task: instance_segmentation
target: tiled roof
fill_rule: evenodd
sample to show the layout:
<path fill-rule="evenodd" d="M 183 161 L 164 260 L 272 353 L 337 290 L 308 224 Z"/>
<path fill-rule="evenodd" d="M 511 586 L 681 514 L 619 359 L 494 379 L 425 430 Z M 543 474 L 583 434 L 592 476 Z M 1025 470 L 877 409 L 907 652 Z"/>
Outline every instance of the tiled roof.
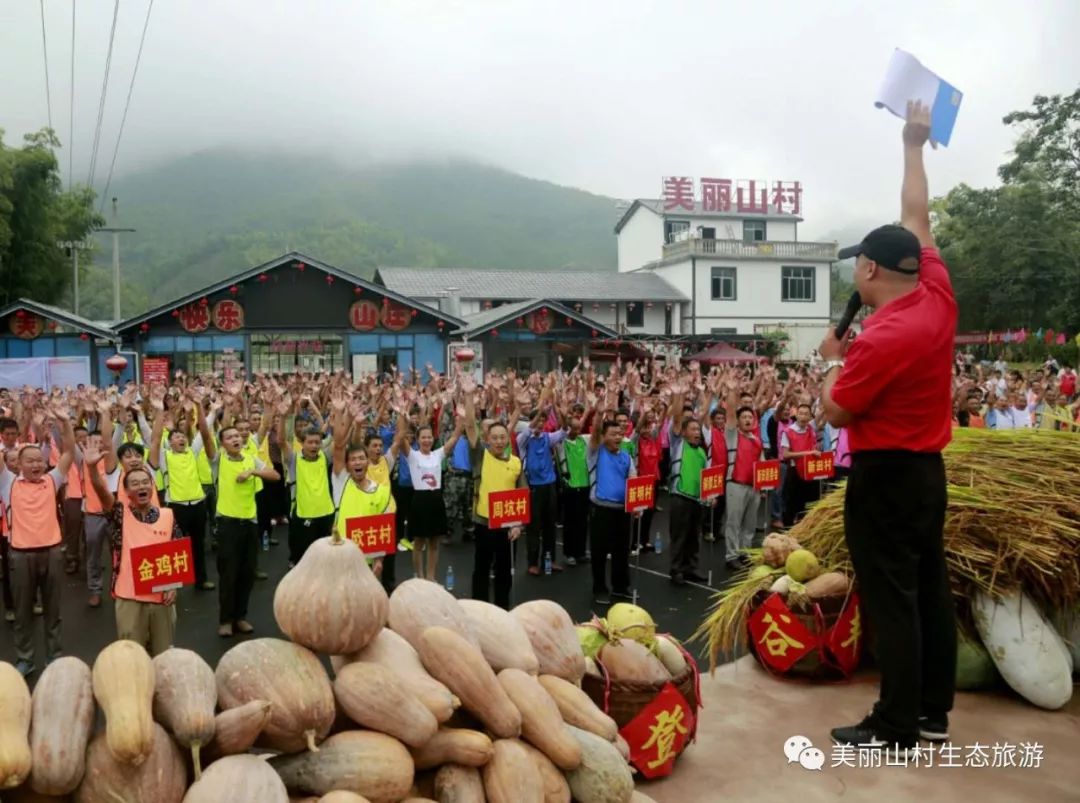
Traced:
<path fill-rule="evenodd" d="M 438 268 L 380 267 L 376 274 L 376 281 L 402 295 L 420 299 L 434 298 L 442 291 L 455 287 L 461 299 L 497 299 L 518 300 L 546 298 L 580 301 L 604 300 L 609 301 L 687 301 L 686 297 L 657 275 L 645 272 L 621 273 L 614 272 L 534 271 Z"/>

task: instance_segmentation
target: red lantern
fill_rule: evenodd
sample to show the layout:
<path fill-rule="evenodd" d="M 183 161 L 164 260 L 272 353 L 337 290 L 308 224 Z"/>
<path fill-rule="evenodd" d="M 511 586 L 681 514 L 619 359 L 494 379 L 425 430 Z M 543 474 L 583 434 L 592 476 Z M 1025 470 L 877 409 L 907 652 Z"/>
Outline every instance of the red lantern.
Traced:
<path fill-rule="evenodd" d="M 230 294 L 235 295 L 239 292 L 239 288 L 237 285 L 233 285 L 229 287 L 229 290 Z"/>
<path fill-rule="evenodd" d="M 565 322 L 567 326 L 571 326 L 572 324 L 572 319 L 569 317 L 565 317 Z"/>
<path fill-rule="evenodd" d="M 149 332 L 150 328 L 150 324 L 145 322 L 141 324 L 140 329 L 143 333 Z"/>
<path fill-rule="evenodd" d="M 49 321 L 48 326 L 49 330 L 54 332 L 57 328 L 57 323 L 54 321 Z"/>
<path fill-rule="evenodd" d="M 355 286 L 353 291 L 355 295 L 360 296 L 363 292 L 363 288 L 359 286 Z"/>
<path fill-rule="evenodd" d="M 177 309 L 173 309 L 171 313 L 172 317 L 177 318 L 179 318 L 181 312 Z"/>
<path fill-rule="evenodd" d="M 16 312 L 16 317 L 22 320 L 25 316 L 25 311 L 21 309 Z"/>
<path fill-rule="evenodd" d="M 445 325 L 445 321 L 441 320 L 437 321 L 437 325 L 440 330 L 444 329 Z"/>
<path fill-rule="evenodd" d="M 80 339 L 85 341 L 89 339 L 89 335 L 84 332 L 79 335 Z"/>
<path fill-rule="evenodd" d="M 522 317 L 518 317 L 516 320 L 517 325 L 519 326 L 523 326 L 526 320 Z"/>
<path fill-rule="evenodd" d="M 306 266 L 303 262 L 298 262 L 295 267 L 299 272 L 303 272 L 304 271 Z"/>
<path fill-rule="evenodd" d="M 265 273 L 261 273 L 258 277 L 258 281 L 261 282 L 266 282 L 269 278 L 267 274 Z"/>
<path fill-rule="evenodd" d="M 127 358 L 118 353 L 109 357 L 105 362 L 105 366 L 111 371 L 118 374 L 126 368 L 128 364 Z"/>
<path fill-rule="evenodd" d="M 202 297 L 199 302 L 201 306 L 208 306 L 208 298 L 206 297 Z"/>
<path fill-rule="evenodd" d="M 484 309 L 491 309 L 492 307 L 492 302 L 489 300 L 484 300 L 483 305 Z"/>
<path fill-rule="evenodd" d="M 472 361 L 475 357 L 475 353 L 473 349 L 466 347 L 456 351 L 454 355 L 455 359 L 460 363 L 464 363 Z"/>
<path fill-rule="evenodd" d="M 382 302 L 384 307 L 385 306 L 389 306 L 390 302 L 389 298 L 384 297 Z"/>
<path fill-rule="evenodd" d="M 413 318 L 417 317 L 419 313 L 418 314 L 418 310 L 414 309 L 410 311 L 410 313 Z"/>
<path fill-rule="evenodd" d="M 492 329 L 491 332 L 492 337 L 498 337 L 498 330 L 496 329 Z"/>
<path fill-rule="evenodd" d="M 329 285 L 333 284 L 334 280 L 334 276 L 329 274 L 327 274 L 325 278 L 326 278 L 326 283 Z"/>
<path fill-rule="evenodd" d="M 547 308 L 541 308 L 540 312 L 541 316 L 547 317 L 548 313 L 549 312 Z"/>
<path fill-rule="evenodd" d="M 593 329 L 591 331 L 591 335 L 594 339 L 597 335 L 597 330 Z"/>

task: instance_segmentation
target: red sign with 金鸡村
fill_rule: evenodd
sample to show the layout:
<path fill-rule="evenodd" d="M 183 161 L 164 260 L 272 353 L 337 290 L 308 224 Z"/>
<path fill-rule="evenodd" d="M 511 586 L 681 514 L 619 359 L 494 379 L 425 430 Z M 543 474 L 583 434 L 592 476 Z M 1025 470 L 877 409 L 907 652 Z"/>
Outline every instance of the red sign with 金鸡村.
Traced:
<path fill-rule="evenodd" d="M 630 513 L 641 511 L 653 508 L 655 504 L 655 489 L 656 477 L 651 475 L 628 478 L 626 482 L 624 510 Z"/>
<path fill-rule="evenodd" d="M 726 466 L 714 466 L 703 469 L 701 473 L 700 499 L 704 501 L 723 495 L 725 491 Z"/>
<path fill-rule="evenodd" d="M 492 529 L 525 525 L 531 521 L 531 505 L 529 489 L 524 488 L 493 492 L 488 495 L 488 525 Z"/>
<path fill-rule="evenodd" d="M 377 515 L 347 518 L 345 522 L 346 531 L 343 536 L 357 545 L 368 558 L 375 558 L 396 552 L 396 517 L 394 513 L 387 513 Z"/>
<path fill-rule="evenodd" d="M 777 489 L 780 484 L 780 460 L 766 460 L 754 462 L 753 484 L 754 490 L 759 491 Z"/>
<path fill-rule="evenodd" d="M 195 581 L 195 570 L 190 537 L 186 537 L 133 548 L 130 555 L 134 592 L 138 595 L 145 595 L 177 589 L 184 585 L 192 585 Z"/>

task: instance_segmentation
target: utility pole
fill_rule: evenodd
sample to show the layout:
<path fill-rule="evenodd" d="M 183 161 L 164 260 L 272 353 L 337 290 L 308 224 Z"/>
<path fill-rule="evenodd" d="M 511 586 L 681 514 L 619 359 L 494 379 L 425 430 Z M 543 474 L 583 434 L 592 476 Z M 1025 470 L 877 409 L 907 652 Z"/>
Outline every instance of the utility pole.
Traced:
<path fill-rule="evenodd" d="M 88 244 L 85 240 L 73 241 L 68 240 L 66 241 L 57 241 L 56 246 L 60 248 L 68 249 L 71 253 L 73 265 L 73 311 L 77 316 L 79 313 L 79 289 L 78 258 L 79 250 L 87 248 Z"/>
<path fill-rule="evenodd" d="M 112 233 L 113 289 L 113 313 L 114 323 L 120 321 L 120 272 L 119 239 L 120 233 L 136 232 L 134 228 L 124 228 L 116 226 L 118 215 L 117 209 L 118 205 L 117 198 L 112 197 L 113 226 L 99 229 L 98 231 Z"/>

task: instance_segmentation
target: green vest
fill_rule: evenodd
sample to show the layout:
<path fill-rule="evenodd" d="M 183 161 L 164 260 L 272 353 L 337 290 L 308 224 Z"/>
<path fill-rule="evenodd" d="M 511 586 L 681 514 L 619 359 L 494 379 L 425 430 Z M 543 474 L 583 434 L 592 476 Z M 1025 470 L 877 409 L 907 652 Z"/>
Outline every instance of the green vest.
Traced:
<path fill-rule="evenodd" d="M 564 457 L 563 472 L 567 479 L 568 486 L 572 488 L 582 488 L 590 486 L 590 479 L 587 458 L 587 442 L 584 436 L 580 435 L 574 439 L 567 438 L 562 442 Z"/>
<path fill-rule="evenodd" d="M 681 452 L 680 470 L 676 480 L 675 491 L 679 494 L 700 500 L 701 482 L 701 472 L 707 465 L 707 454 L 704 448 L 700 446 L 692 446 L 683 440 Z"/>
<path fill-rule="evenodd" d="M 170 450 L 164 450 L 165 458 L 164 462 L 170 502 L 192 502 L 201 500 L 205 497 L 199 476 L 196 456 L 189 448 L 182 453 L 177 453 Z"/>
<path fill-rule="evenodd" d="M 250 477 L 246 482 L 238 483 L 237 476 L 244 471 L 255 471 L 255 460 L 249 455 L 243 455 L 240 460 L 233 460 L 225 453 L 219 459 L 217 493 L 217 515 L 246 520 L 254 520 L 257 515 L 255 496 L 256 490 L 255 477 Z"/>
<path fill-rule="evenodd" d="M 334 514 L 334 506 L 329 482 L 326 455 L 320 450 L 315 460 L 307 461 L 300 452 L 295 452 L 296 482 L 296 515 L 303 519 L 312 519 Z"/>

